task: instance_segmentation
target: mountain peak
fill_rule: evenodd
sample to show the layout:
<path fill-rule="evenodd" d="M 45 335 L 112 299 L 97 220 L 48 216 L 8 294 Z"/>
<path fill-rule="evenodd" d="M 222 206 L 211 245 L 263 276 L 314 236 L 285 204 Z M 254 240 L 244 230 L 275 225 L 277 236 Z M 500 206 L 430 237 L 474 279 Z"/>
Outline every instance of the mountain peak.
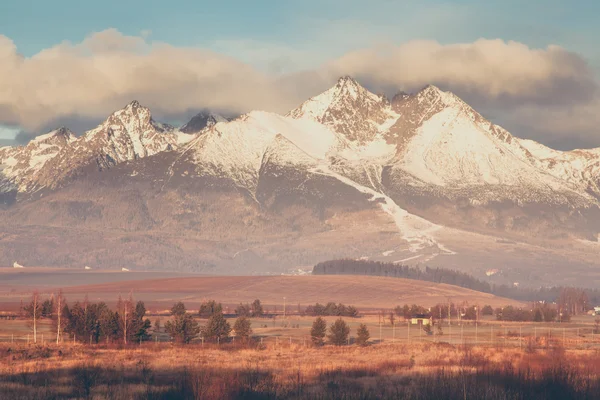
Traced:
<path fill-rule="evenodd" d="M 340 109 L 346 109 L 347 113 L 359 103 L 382 103 L 384 99 L 370 92 L 358 83 L 356 80 L 349 76 L 341 76 L 333 87 L 318 95 L 311 98 L 296 109 L 287 114 L 294 118 L 299 118 L 307 116 L 320 122 L 333 108 Z"/>
<path fill-rule="evenodd" d="M 199 132 L 208 127 L 210 127 L 220 122 L 228 122 L 228 119 L 219 114 L 214 113 L 206 109 L 201 111 L 192 118 L 189 122 L 182 126 L 179 130 L 185 133 L 191 134 Z"/>
<path fill-rule="evenodd" d="M 56 144 L 60 145 L 69 143 L 75 139 L 75 135 L 70 130 L 63 126 L 57 129 L 36 137 L 31 142 L 37 143 L 41 143 Z"/>
<path fill-rule="evenodd" d="M 130 108 L 132 109 L 141 107 L 140 103 L 136 100 L 132 100 L 126 107 L 126 108 Z"/>
<path fill-rule="evenodd" d="M 342 76 L 339 78 L 338 79 L 336 86 L 341 86 L 339 87 L 346 85 L 361 86 L 355 79 L 350 76 L 346 75 L 347 76 Z"/>

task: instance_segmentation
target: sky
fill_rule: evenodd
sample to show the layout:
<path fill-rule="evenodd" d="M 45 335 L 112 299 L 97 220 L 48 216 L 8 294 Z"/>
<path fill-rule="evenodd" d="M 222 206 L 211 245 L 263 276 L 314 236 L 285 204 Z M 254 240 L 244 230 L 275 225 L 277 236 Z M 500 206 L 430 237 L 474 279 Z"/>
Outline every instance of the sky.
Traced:
<path fill-rule="evenodd" d="M 218 1 L 107 0 L 94 2 L 67 0 L 1 0 L 0 5 L 0 140 L 18 138 L 20 142 L 64 124 L 80 134 L 135 98 L 152 109 L 155 118 L 172 122 L 183 121 L 204 107 L 232 114 L 257 109 L 283 113 L 334 84 L 339 75 L 352 75 L 367 88 L 391 95 L 398 90 L 413 91 L 430 83 L 455 92 L 486 117 L 508 128 L 515 136 L 531 138 L 559 149 L 600 146 L 600 52 L 596 38 L 600 37 L 600 2 L 588 0 L 473 1 L 469 0 L 390 0 Z"/>

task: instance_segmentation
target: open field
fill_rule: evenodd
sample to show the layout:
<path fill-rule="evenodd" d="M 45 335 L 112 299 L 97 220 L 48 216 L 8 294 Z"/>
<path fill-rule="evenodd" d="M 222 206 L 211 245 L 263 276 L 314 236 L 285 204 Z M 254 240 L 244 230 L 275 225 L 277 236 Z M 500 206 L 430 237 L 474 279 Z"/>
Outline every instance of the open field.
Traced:
<path fill-rule="evenodd" d="M 558 344 L 567 349 L 600 349 L 600 333 L 596 329 L 594 316 L 578 316 L 570 323 L 503 322 L 488 318 L 477 321 L 442 321 L 439 327 L 434 325 L 433 334 L 429 335 L 419 326 L 411 324 L 398 317 L 393 327 L 387 318 L 383 321 L 373 314 L 356 318 L 343 318 L 350 328 L 349 343 L 354 343 L 358 326 L 363 323 L 368 327 L 371 336 L 370 343 L 379 345 L 436 344 L 469 345 L 509 348 L 545 348 Z M 272 318 L 250 318 L 254 339 L 258 342 L 266 344 L 276 344 L 281 343 L 305 346 L 310 346 L 310 329 L 316 317 L 293 315 L 289 315 L 285 318 L 279 316 Z M 26 319 L 0 321 L 0 343 L 33 343 L 33 333 Z M 41 319 L 38 328 L 38 342 L 52 343 L 57 336 L 48 319 Z M 159 332 L 152 332 L 150 341 L 169 347 L 171 339 L 163 330 Z M 162 316 L 149 318 L 153 322 L 159 317 L 163 325 L 171 318 Z M 324 317 L 329 327 L 338 317 Z M 205 325 L 207 320 L 196 318 L 201 326 Z M 199 335 L 192 343 L 201 344 L 202 340 Z M 232 327 L 236 318 L 228 318 L 228 321 Z M 233 335 L 230 339 L 235 343 Z"/>
<path fill-rule="evenodd" d="M 136 299 L 144 301 L 150 310 L 166 310 L 175 302 L 181 300 L 191 309 L 197 308 L 201 302 L 207 299 L 213 299 L 231 308 L 242 302 L 251 302 L 257 298 L 273 312 L 276 308 L 281 311 L 285 302 L 290 309 L 296 310 L 299 303 L 303 307 L 317 302 L 326 303 L 331 301 L 355 306 L 361 309 L 389 309 L 401 304 L 418 304 L 426 307 L 449 302 L 498 306 L 523 304 L 516 301 L 450 285 L 404 279 L 380 277 L 356 276 L 202 276 L 195 275 L 156 277 L 156 273 L 127 273 L 84 271 L 71 272 L 67 270 L 46 271 L 6 272 L 0 275 L 0 310 L 15 310 L 23 298 L 25 302 L 35 288 L 44 293 L 50 293 L 62 287 L 69 301 L 81 300 L 87 295 L 90 301 L 115 302 L 119 294 L 124 295 L 133 292 Z"/>
<path fill-rule="evenodd" d="M 66 345 L 60 346 L 20 346 L 0 345 L 0 398 L 39 399 L 69 398 L 82 399 L 389 399 L 558 399 L 562 400 L 592 398 L 598 393 L 600 368 L 597 351 L 581 350 L 565 350 L 559 347 L 530 351 L 514 349 L 455 346 L 445 344 L 423 345 L 370 346 L 365 348 L 354 346 L 316 348 L 282 343 L 248 348 L 232 346 L 164 346 L 152 344 L 130 347 Z"/>

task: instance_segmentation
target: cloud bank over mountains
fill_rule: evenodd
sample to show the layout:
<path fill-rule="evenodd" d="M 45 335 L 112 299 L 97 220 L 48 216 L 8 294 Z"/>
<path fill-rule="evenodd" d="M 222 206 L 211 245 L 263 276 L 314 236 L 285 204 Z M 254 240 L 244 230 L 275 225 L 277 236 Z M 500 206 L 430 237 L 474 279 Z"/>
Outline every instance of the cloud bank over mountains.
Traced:
<path fill-rule="evenodd" d="M 434 41 L 411 41 L 398 45 L 387 44 L 356 50 L 308 69 L 283 73 L 264 71 L 234 58 L 204 48 L 178 47 L 151 40 L 148 33 L 128 37 L 113 28 L 90 35 L 80 43 L 63 42 L 28 58 L 21 56 L 10 38 L 0 35 L 0 124 L 18 126 L 27 132 L 41 133 L 58 125 L 71 122 L 75 130 L 87 128 L 133 99 L 137 99 L 152 110 L 158 119 L 177 119 L 204 108 L 231 113 L 241 113 L 256 109 L 284 113 L 329 87 L 340 75 L 351 75 L 370 89 L 392 94 L 400 90 L 413 91 L 430 83 L 455 92 L 479 109 L 509 129 L 518 127 L 514 134 L 533 138 L 560 147 L 567 147 L 574 142 L 600 147 L 600 102 L 598 78 L 586 61 L 579 55 L 557 46 L 535 49 L 518 42 L 480 39 L 475 42 L 445 45 Z"/>

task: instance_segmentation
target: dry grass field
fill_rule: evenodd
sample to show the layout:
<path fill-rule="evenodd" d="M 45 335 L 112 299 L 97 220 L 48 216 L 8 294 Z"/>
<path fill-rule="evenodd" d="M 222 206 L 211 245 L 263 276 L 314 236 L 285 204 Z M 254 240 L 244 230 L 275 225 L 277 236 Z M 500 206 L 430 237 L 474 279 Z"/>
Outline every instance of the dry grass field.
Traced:
<path fill-rule="evenodd" d="M 246 399 L 530 399 L 595 399 L 599 389 L 600 364 L 597 351 L 566 351 L 559 347 L 530 351 L 511 349 L 438 345 L 354 346 L 316 348 L 285 344 L 249 347 L 188 345 L 179 347 L 149 344 L 140 346 L 125 347 L 67 345 L 61 347 L 0 345 L 0 398 L 13 399 Z"/>
<path fill-rule="evenodd" d="M 60 346 L 53 344 L 54 335 L 50 320 L 39 320 L 37 345 L 33 342 L 27 319 L 0 320 L 0 399 L 299 399 L 566 399 L 595 398 L 600 388 L 600 336 L 595 334 L 594 317 L 580 316 L 568 324 L 505 323 L 486 317 L 475 323 L 454 321 L 450 327 L 446 321 L 430 335 L 400 319 L 392 327 L 388 313 L 397 305 L 416 303 L 425 307 L 448 302 L 498 306 L 521 303 L 449 285 L 393 278 L 356 276 L 232 276 L 225 277 L 188 275 L 161 276 L 145 272 L 84 271 L 29 269 L 25 271 L 0 270 L 0 311 L 17 310 L 21 299 L 27 303 L 33 290 L 39 289 L 43 299 L 62 287 L 69 304 L 87 297 L 91 302 L 104 301 L 113 304 L 118 296 L 133 293 L 134 298 L 145 302 L 150 312 L 162 312 L 181 299 L 194 314 L 203 300 L 213 299 L 224 304 L 227 312 L 238 304 L 260 299 L 268 312 L 278 311 L 273 318 L 251 318 L 253 334 L 250 344 L 231 338 L 217 346 L 197 338 L 187 345 L 175 345 L 164 331 L 151 330 L 150 342 L 123 345 L 118 343 L 85 344 L 73 342 L 68 336 Z M 358 318 L 344 318 L 350 328 L 349 345 L 316 347 L 311 346 L 310 329 L 315 318 L 297 313 L 310 304 L 331 302 L 357 306 L 363 314 Z M 357 328 L 363 322 L 370 331 L 370 343 L 366 348 L 355 345 Z M 152 323 L 159 317 L 163 326 L 170 317 L 151 315 Z M 337 317 L 326 317 L 327 325 L 331 325 Z M 287 314 L 282 316 L 284 296 Z M 386 310 L 384 319 L 375 312 Z M 197 320 L 203 327 L 207 320 Z"/>
<path fill-rule="evenodd" d="M 38 289 L 43 293 L 50 293 L 62 287 L 69 301 L 81 300 L 86 296 L 92 301 L 114 302 L 119 294 L 126 295 L 132 291 L 136 298 L 145 301 L 149 309 L 168 309 L 176 301 L 183 300 L 190 309 L 196 308 L 203 300 L 214 299 L 230 307 L 258 299 L 268 307 L 277 307 L 281 312 L 284 302 L 295 310 L 299 304 L 305 307 L 310 304 L 333 302 L 354 305 L 361 309 L 389 309 L 401 304 L 418 304 L 426 307 L 449 302 L 498 306 L 522 304 L 516 301 L 450 285 L 395 278 L 360 276 L 202 276 L 195 275 L 176 276 L 158 276 L 154 273 L 137 272 L 133 274 L 116 272 L 55 270 L 47 271 L 33 271 L 13 272 L 17 270 L 0 272 L 0 309 L 14 309 L 23 300 L 27 299 L 33 289 Z"/>

